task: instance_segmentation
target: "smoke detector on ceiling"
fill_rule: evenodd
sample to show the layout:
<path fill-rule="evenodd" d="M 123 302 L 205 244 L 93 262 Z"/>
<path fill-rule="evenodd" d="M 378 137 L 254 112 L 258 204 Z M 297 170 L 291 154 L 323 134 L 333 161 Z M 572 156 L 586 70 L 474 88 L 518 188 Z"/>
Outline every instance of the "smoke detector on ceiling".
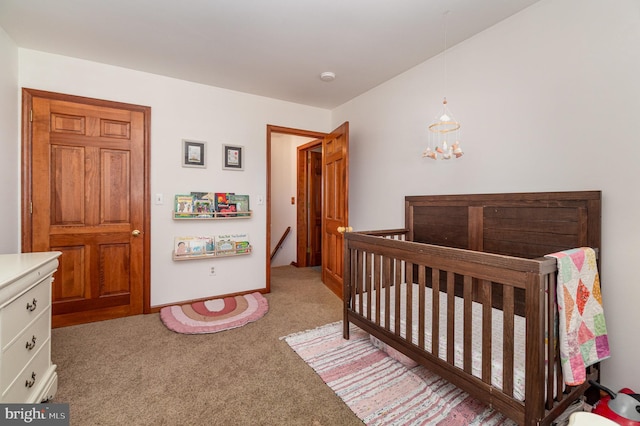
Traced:
<path fill-rule="evenodd" d="M 333 72 L 328 71 L 326 72 L 322 72 L 320 75 L 320 79 L 325 82 L 330 82 L 334 80 L 336 76 L 337 75 Z"/>

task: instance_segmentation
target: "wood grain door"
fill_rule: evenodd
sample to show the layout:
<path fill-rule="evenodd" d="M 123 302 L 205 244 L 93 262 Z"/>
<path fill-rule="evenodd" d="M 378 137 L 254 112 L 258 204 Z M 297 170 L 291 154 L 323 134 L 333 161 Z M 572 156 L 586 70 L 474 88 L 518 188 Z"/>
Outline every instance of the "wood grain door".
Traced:
<path fill-rule="evenodd" d="M 53 327 L 140 314 L 148 310 L 149 245 L 148 164 L 148 142 L 149 108 L 36 91 L 24 90 L 23 111 L 29 108 L 30 122 L 22 128 L 30 131 L 24 141 L 24 161 L 31 175 L 23 177 L 25 198 L 30 200 L 29 213 L 23 217 L 26 231 L 22 248 L 31 251 L 61 250 L 60 265 L 53 284 Z"/>
<path fill-rule="evenodd" d="M 323 143 L 323 168 L 322 172 L 323 178 L 324 200 L 323 204 L 322 275 L 322 280 L 333 292 L 341 297 L 343 292 L 344 240 L 340 227 L 348 227 L 348 187 L 349 131 L 348 121 L 339 127 L 324 138 Z"/>
<path fill-rule="evenodd" d="M 322 259 L 322 152 L 309 151 L 308 185 L 309 183 L 308 193 L 309 235 L 308 266 L 320 266 Z"/>

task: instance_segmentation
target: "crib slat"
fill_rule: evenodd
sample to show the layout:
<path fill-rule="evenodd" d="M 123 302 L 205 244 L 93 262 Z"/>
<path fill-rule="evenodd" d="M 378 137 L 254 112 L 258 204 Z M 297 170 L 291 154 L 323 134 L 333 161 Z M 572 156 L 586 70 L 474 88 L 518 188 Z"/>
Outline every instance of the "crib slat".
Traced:
<path fill-rule="evenodd" d="M 393 283 L 391 281 L 391 259 L 388 257 L 384 257 L 383 262 L 383 275 L 384 279 L 383 283 L 385 298 L 384 310 L 385 314 L 384 322 L 385 326 L 385 329 L 390 330 L 390 309 L 390 287 Z"/>
<path fill-rule="evenodd" d="M 472 329 L 473 325 L 472 310 L 472 277 L 468 275 L 465 275 L 463 285 L 464 304 L 463 337 L 463 344 L 464 348 L 463 357 L 463 368 L 468 373 L 472 373 Z"/>
<path fill-rule="evenodd" d="M 513 396 L 514 382 L 514 291 L 513 287 L 505 285 L 503 288 L 503 387 L 503 392 L 508 395 Z"/>
<path fill-rule="evenodd" d="M 400 318 L 399 303 L 399 292 L 401 287 L 401 283 L 406 282 L 403 278 L 403 268 L 404 262 L 399 259 L 395 259 L 395 274 L 394 289 L 395 293 L 394 304 L 394 332 L 396 335 L 399 331 Z M 391 326 L 389 329 L 391 330 Z"/>
<path fill-rule="evenodd" d="M 555 374 L 554 372 L 555 360 L 553 348 L 554 336 L 553 328 L 552 324 L 554 323 L 553 311 L 554 305 L 552 297 L 555 299 L 555 288 L 552 288 L 551 282 L 556 280 L 550 280 L 548 275 L 546 281 L 545 314 L 545 333 L 546 337 L 545 344 L 545 352 L 546 366 L 545 377 L 547 377 L 545 385 L 545 391 L 546 397 L 545 404 L 545 408 L 550 409 L 553 405 L 554 382 Z"/>
<path fill-rule="evenodd" d="M 557 400 L 562 400 L 563 396 L 563 379 L 559 354 L 556 343 L 557 336 L 555 314 L 557 311 L 557 274 L 548 274 L 548 290 L 547 335 L 547 362 L 548 370 L 547 377 L 550 377 L 547 381 L 547 400 L 546 404 L 548 409 L 553 406 L 554 376 L 556 382 L 554 394 L 557 396 Z"/>
<path fill-rule="evenodd" d="M 414 282 L 413 275 L 414 265 L 408 262 L 408 271 L 410 271 L 410 277 L 408 277 L 406 288 L 406 298 L 405 302 L 406 316 L 405 332 L 406 340 L 411 343 L 413 341 L 412 339 L 413 311 L 412 313 L 413 301 L 413 287 L 412 283 Z"/>
<path fill-rule="evenodd" d="M 423 350 L 425 346 L 425 290 L 426 286 L 425 267 L 420 264 L 418 271 L 418 280 L 419 284 L 418 293 L 418 345 Z"/>
<path fill-rule="evenodd" d="M 362 313 L 364 304 L 364 286 L 365 276 L 363 272 L 364 265 L 363 264 L 363 252 L 358 250 L 357 252 L 357 257 L 356 278 L 355 283 L 356 289 L 355 293 L 359 294 L 359 302 L 357 312 Z"/>
<path fill-rule="evenodd" d="M 374 260 L 373 271 L 374 277 L 375 305 L 375 323 L 379 326 L 381 323 L 380 313 L 382 308 L 381 305 L 381 255 L 374 255 Z"/>
<path fill-rule="evenodd" d="M 433 267 L 432 272 L 432 329 L 431 327 L 432 335 L 432 344 L 431 353 L 439 357 L 439 344 L 440 326 L 439 322 L 440 316 L 440 270 Z"/>
<path fill-rule="evenodd" d="M 400 324 L 401 326 L 400 316 L 401 308 L 400 310 L 401 302 L 401 285 L 395 285 L 395 296 L 394 300 L 395 300 L 394 312 L 396 313 L 395 317 L 394 334 L 396 335 L 400 335 Z M 403 270 L 405 274 L 405 280 L 402 282 L 410 283 L 410 264 L 405 262 Z"/>
<path fill-rule="evenodd" d="M 366 318 L 371 320 L 372 302 L 372 275 L 371 255 L 368 254 L 366 257 L 366 293 L 367 301 Z"/>
<path fill-rule="evenodd" d="M 455 303 L 454 298 L 455 294 L 454 281 L 454 273 L 447 271 L 447 347 L 447 362 L 455 366 L 454 350 L 455 335 Z"/>
<path fill-rule="evenodd" d="M 480 282 L 480 300 L 482 304 L 482 334 L 483 338 L 482 345 L 482 380 L 486 383 L 491 384 L 492 372 L 491 363 L 492 341 L 492 333 L 489 337 L 485 330 L 492 330 L 492 284 L 490 281 L 482 280 Z"/>
<path fill-rule="evenodd" d="M 545 388 L 544 385 L 544 328 L 544 279 L 542 275 L 538 274 L 529 274 L 527 277 L 528 282 L 526 288 L 526 308 L 525 312 L 526 316 L 526 331 L 527 335 L 526 346 L 525 384 L 526 416 L 531 419 L 542 418 L 544 413 L 545 397 L 543 393 Z"/>

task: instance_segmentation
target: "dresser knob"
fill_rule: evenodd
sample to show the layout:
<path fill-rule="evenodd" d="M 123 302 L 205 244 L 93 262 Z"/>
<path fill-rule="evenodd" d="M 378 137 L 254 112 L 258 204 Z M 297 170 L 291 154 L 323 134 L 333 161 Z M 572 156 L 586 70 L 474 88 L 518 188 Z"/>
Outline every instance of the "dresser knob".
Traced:
<path fill-rule="evenodd" d="M 27 303 L 26 308 L 27 310 L 31 312 L 35 310 L 36 309 L 37 301 L 34 297 L 32 303 Z"/>
<path fill-rule="evenodd" d="M 33 335 L 31 340 L 26 342 L 26 348 L 27 350 L 31 350 L 35 347 L 36 343 L 36 339 L 37 340 L 35 335 Z"/>
<path fill-rule="evenodd" d="M 36 373 L 32 371 L 31 380 L 29 380 L 27 379 L 25 383 L 25 387 L 30 388 L 35 384 L 36 378 Z"/>

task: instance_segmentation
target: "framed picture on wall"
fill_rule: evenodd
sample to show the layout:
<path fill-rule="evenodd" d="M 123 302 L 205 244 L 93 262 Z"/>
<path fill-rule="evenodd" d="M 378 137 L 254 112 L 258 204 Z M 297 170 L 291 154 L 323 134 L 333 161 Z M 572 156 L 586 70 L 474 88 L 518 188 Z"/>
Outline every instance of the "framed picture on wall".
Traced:
<path fill-rule="evenodd" d="M 182 167 L 193 167 L 206 168 L 206 142 L 182 139 Z"/>
<path fill-rule="evenodd" d="M 222 168 L 226 170 L 240 170 L 240 171 L 244 169 L 244 147 L 236 145 L 223 145 L 223 163 Z"/>

